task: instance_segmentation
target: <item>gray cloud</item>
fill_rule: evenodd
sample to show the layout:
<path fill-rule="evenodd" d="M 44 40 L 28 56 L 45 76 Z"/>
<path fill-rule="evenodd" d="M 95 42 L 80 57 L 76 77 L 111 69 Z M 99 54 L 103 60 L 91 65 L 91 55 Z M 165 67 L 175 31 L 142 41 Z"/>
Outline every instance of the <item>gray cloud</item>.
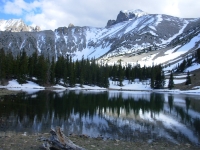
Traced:
<path fill-rule="evenodd" d="M 74 25 L 81 26 L 85 26 L 104 27 L 109 19 L 116 19 L 117 15 L 120 10 L 131 10 L 140 9 L 148 13 L 153 14 L 166 14 L 184 18 L 194 18 L 199 17 L 200 11 L 198 6 L 200 6 L 200 2 L 193 0 L 161 0 L 163 1 L 157 0 L 123 0 L 125 1 L 119 0 L 55 0 L 36 0 L 33 2 L 29 3 L 22 0 L 16 0 L 12 1 L 6 1 L 4 8 L 5 12 L 8 13 L 20 15 L 21 14 L 25 14 L 25 20 L 34 24 L 34 25 L 38 25 L 42 27 L 42 29 L 51 29 L 53 30 L 61 26 L 68 26 L 69 23 L 73 23 Z M 39 12 L 35 11 L 37 6 L 40 10 Z M 18 5 L 19 3 L 24 5 Z M 15 7 L 15 10 L 12 8 Z"/>

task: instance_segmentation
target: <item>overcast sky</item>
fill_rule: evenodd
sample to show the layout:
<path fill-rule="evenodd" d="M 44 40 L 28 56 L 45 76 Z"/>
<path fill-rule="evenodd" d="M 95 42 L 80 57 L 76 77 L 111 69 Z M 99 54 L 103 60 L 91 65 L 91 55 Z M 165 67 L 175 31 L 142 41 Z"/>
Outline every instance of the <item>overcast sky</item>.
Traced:
<path fill-rule="evenodd" d="M 70 22 L 76 26 L 85 26 L 104 27 L 109 19 L 116 19 L 117 16 L 120 10 L 133 10 L 140 9 L 150 14 L 166 14 L 179 17 L 186 18 L 195 18 L 200 17 L 200 1 L 196 0 L 0 0 L 0 19 L 5 19 L 22 18 L 27 24 L 32 25 L 37 25 L 43 29 L 51 29 L 53 30 L 59 27 L 68 26 Z"/>

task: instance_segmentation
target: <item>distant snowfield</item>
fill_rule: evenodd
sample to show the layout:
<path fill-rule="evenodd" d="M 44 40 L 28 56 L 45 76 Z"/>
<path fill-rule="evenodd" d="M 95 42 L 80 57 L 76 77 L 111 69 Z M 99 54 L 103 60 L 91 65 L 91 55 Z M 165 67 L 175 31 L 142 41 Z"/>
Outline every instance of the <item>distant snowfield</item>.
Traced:
<path fill-rule="evenodd" d="M 95 47 L 83 49 L 83 51 L 76 52 L 76 55 L 72 58 L 75 60 L 81 60 L 83 56 L 86 58 L 97 58 L 108 52 L 110 49 L 110 45 L 107 45 L 109 46 L 103 48 L 101 47 L 93 48 Z"/>
<path fill-rule="evenodd" d="M 156 58 L 157 55 L 160 55 L 160 52 L 158 51 L 154 54 L 150 54 L 147 56 L 145 55 L 144 57 L 140 56 L 137 61 L 138 64 L 140 64 L 141 67 L 146 66 L 148 67 L 149 66 L 163 64 L 169 64 L 169 63 L 173 64 L 173 62 L 178 61 L 179 61 L 167 68 L 164 68 L 164 70 L 171 70 L 176 67 L 179 62 L 179 64 L 183 61 L 183 57 L 180 56 L 183 55 L 187 53 L 190 50 L 195 47 L 196 44 L 199 40 L 200 42 L 200 34 L 198 34 L 198 35 L 192 38 L 189 42 L 184 45 L 177 45 L 177 46 L 166 51 L 165 51 L 163 55 L 161 51 L 161 56 L 160 56 Z M 136 45 L 132 47 L 137 47 L 135 48 L 140 49 L 140 46 Z M 127 52 L 128 51 L 125 47 L 123 50 L 123 51 Z M 131 63 L 135 63 L 136 61 L 130 62 L 132 61 L 129 61 L 130 65 Z M 190 71 L 195 70 L 192 68 L 188 70 Z M 122 60 L 126 62 L 127 61 L 122 59 L 124 58 L 121 58 Z M 200 64 L 197 68 L 197 69 L 200 68 Z M 110 64 L 113 62 L 109 62 Z M 127 59 L 126 56 L 125 59 Z M 141 48 L 142 50 L 142 47 Z"/>
<path fill-rule="evenodd" d="M 65 87 L 61 85 L 57 85 L 50 87 L 51 89 L 56 91 L 73 90 L 91 90 L 95 91 L 110 90 L 114 90 L 123 92 L 124 91 L 135 91 L 139 92 L 140 91 L 159 92 L 179 93 L 198 95 L 200 95 L 200 86 L 195 88 L 195 90 L 181 91 L 177 89 L 171 90 L 166 89 L 152 90 L 150 86 L 150 83 L 146 82 L 137 82 L 129 83 L 128 80 L 124 80 L 123 82 L 123 86 L 119 86 L 118 87 L 117 82 L 112 81 L 108 82 L 110 83 L 109 89 L 96 86 L 93 86 L 83 85 L 81 88 L 79 84 L 76 84 L 76 86 L 72 88 L 70 87 Z M 0 86 L 0 88 L 5 88 L 9 90 L 22 91 L 29 93 L 29 94 L 34 93 L 41 90 L 45 90 L 45 87 L 39 85 L 33 82 L 29 81 L 26 81 L 29 83 L 24 84 L 20 84 L 17 82 L 18 81 L 14 79 L 10 81 L 9 82 L 7 86 Z M 174 79 L 174 83 L 177 84 L 186 82 L 185 81 L 185 79 Z M 166 84 L 165 86 L 166 88 L 168 84 L 168 80 L 166 80 Z"/>

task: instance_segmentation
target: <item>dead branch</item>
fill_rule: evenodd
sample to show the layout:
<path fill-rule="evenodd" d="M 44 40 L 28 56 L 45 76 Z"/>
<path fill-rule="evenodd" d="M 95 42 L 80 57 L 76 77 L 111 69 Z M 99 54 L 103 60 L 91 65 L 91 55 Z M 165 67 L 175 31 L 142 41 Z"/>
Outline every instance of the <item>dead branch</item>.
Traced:
<path fill-rule="evenodd" d="M 56 129 L 51 129 L 50 133 L 51 135 L 51 137 L 47 139 L 43 138 L 41 138 L 41 139 L 46 142 L 44 143 L 43 144 L 43 148 L 45 148 L 47 150 L 55 149 L 56 150 L 85 150 L 85 149 L 73 143 L 69 138 L 65 136 L 60 127 L 56 127 Z"/>

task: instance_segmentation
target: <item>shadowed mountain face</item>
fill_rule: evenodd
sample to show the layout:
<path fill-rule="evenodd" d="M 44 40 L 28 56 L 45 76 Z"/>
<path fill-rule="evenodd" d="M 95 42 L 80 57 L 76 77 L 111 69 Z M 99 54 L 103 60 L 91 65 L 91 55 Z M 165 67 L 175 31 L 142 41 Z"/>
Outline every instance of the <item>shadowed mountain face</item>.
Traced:
<path fill-rule="evenodd" d="M 116 20 L 109 20 L 106 27 L 101 28 L 89 27 L 79 27 L 77 26 L 61 27 L 52 32 L 51 30 L 45 31 L 39 31 L 39 27 L 28 29 L 24 29 L 29 27 L 15 22 L 15 27 L 9 28 L 0 31 L 0 47 L 8 51 L 12 51 L 14 55 L 18 55 L 20 51 L 25 50 L 29 56 L 36 51 L 39 53 L 55 58 L 61 55 L 67 56 L 67 54 L 71 55 L 76 59 L 81 59 L 83 55 L 86 58 L 99 58 L 103 56 L 106 57 L 124 55 L 134 55 L 155 50 L 168 49 L 174 46 L 187 44 L 193 38 L 198 36 L 200 32 L 199 26 L 200 22 L 200 18 L 194 19 L 185 19 L 166 15 L 148 14 L 140 10 L 134 11 L 120 11 Z M 199 39 L 192 48 L 199 47 Z M 2 21 L 0 21 L 0 27 L 3 28 Z"/>

